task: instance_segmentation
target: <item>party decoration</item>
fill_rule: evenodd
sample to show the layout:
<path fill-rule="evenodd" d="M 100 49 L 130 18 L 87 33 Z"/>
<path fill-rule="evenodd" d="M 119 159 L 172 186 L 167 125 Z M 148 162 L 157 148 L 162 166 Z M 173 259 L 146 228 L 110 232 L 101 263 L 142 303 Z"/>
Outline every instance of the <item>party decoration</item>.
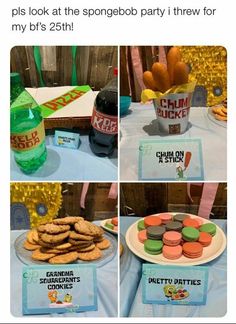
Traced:
<path fill-rule="evenodd" d="M 216 105 L 221 103 L 227 96 L 227 52 L 225 48 L 220 46 L 181 46 L 177 48 L 179 48 L 182 56 L 182 60 L 189 66 L 190 72 L 189 77 L 189 81 L 197 80 L 197 85 L 202 86 L 207 90 L 207 105 L 210 106 Z"/>
<path fill-rule="evenodd" d="M 56 217 L 60 208 L 62 202 L 61 185 L 60 183 L 11 183 L 11 203 L 23 203 L 28 210 L 30 217 L 30 225 L 32 229 L 38 226 L 43 223 L 52 221 L 52 219 Z"/>

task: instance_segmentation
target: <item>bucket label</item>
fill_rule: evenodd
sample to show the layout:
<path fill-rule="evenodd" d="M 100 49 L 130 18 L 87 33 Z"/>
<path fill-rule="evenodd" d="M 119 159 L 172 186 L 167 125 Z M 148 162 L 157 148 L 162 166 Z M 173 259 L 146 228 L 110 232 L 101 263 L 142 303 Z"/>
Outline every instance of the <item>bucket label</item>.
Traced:
<path fill-rule="evenodd" d="M 107 115 L 97 111 L 95 107 L 94 106 L 91 122 L 92 126 L 97 130 L 103 133 L 111 135 L 116 135 L 118 132 L 118 120 L 117 116 L 115 116 Z"/>
<path fill-rule="evenodd" d="M 156 109 L 156 115 L 159 122 L 159 126 L 160 132 L 171 134 L 178 134 L 182 133 L 186 130 L 188 125 L 189 115 L 191 103 L 192 93 L 180 93 L 176 94 L 168 94 L 161 97 L 155 100 L 154 104 Z"/>
<path fill-rule="evenodd" d="M 45 139 L 45 133 L 43 121 L 38 125 L 38 126 L 25 132 L 21 133 L 11 133 L 10 139 L 11 145 L 11 149 L 14 151 L 19 152 L 28 151 L 37 148 Z"/>

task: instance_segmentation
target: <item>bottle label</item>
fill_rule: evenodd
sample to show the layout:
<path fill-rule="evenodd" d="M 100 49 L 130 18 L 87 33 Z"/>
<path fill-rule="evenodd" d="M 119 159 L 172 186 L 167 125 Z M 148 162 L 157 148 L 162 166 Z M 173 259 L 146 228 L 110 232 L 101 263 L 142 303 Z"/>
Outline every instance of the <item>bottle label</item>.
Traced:
<path fill-rule="evenodd" d="M 99 131 L 106 134 L 115 135 L 118 133 L 118 117 L 116 116 L 107 115 L 97 111 L 95 107 L 94 107 L 92 116 L 91 123 L 93 127 L 94 128 Z"/>
<path fill-rule="evenodd" d="M 28 151 L 36 148 L 44 141 L 45 137 L 45 133 L 43 121 L 38 125 L 38 126 L 25 132 L 21 133 L 11 133 L 10 139 L 11 143 L 11 150 L 19 152 Z"/>

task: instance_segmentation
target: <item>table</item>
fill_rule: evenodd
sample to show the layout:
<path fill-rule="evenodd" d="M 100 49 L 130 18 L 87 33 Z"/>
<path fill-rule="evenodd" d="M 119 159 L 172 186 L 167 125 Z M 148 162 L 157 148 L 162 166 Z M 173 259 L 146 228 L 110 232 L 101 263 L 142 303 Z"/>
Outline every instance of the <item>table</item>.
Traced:
<path fill-rule="evenodd" d="M 205 266 L 209 266 L 209 278 L 208 287 L 207 304 L 203 306 L 163 305 L 142 304 L 141 285 L 141 269 L 143 261 L 132 254 L 130 265 L 120 286 L 120 315 L 124 317 L 220 317 L 226 315 L 227 301 L 227 248 L 218 258 L 204 265 Z M 120 228 L 121 232 L 124 236 L 129 226 L 139 219 L 139 217 L 127 217 L 125 216 L 120 218 Z M 227 220 L 211 220 L 216 224 L 227 234 Z"/>
<path fill-rule="evenodd" d="M 117 278 L 117 270 L 118 258 L 117 253 L 110 262 L 99 268 L 97 268 L 98 297 L 98 311 L 94 311 L 78 313 L 53 314 L 47 315 L 35 315 L 33 316 L 48 317 L 113 317 L 117 317 L 117 293 L 118 289 Z M 21 276 L 23 264 L 18 258 L 15 253 L 14 246 L 15 239 L 25 231 L 14 230 L 16 231 L 11 231 L 11 260 L 10 258 L 11 266 L 11 313 L 15 316 L 22 316 L 22 310 L 21 312 L 22 302 L 22 297 Z"/>
<path fill-rule="evenodd" d="M 117 156 L 117 149 L 111 157 L 98 157 L 91 152 L 88 136 L 83 134 L 80 138 L 82 141 L 78 150 L 58 147 L 53 145 L 53 136 L 46 136 L 46 143 L 48 155 L 46 162 L 42 167 L 33 174 L 27 175 L 21 172 L 14 159 L 13 152 L 11 152 L 11 181 L 70 181 L 112 181 L 117 180 L 117 163 L 118 165 Z"/>
<path fill-rule="evenodd" d="M 208 108 L 204 107 L 192 107 L 190 110 L 190 120 L 189 128 L 184 134 L 167 136 L 170 139 L 189 139 L 200 138 L 202 142 L 203 158 L 204 171 L 205 175 L 205 180 L 210 181 L 214 180 L 221 181 L 226 181 L 227 177 L 226 171 L 227 167 L 227 128 L 223 122 L 213 121 L 208 113 Z M 139 103 L 132 103 L 127 115 L 122 117 L 120 123 L 120 176 L 121 180 L 126 181 L 126 180 L 133 181 L 138 180 L 138 155 L 139 139 L 161 139 L 168 138 L 158 135 L 157 134 L 157 129 L 154 108 L 152 103 L 143 105 Z"/>

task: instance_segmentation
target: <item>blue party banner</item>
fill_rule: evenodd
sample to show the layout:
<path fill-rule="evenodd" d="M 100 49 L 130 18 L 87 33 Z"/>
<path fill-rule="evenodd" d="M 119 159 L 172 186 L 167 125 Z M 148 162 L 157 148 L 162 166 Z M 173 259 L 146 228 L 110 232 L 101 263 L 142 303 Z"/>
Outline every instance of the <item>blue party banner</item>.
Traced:
<path fill-rule="evenodd" d="M 198 266 L 168 266 L 152 264 L 143 264 L 142 273 L 142 299 L 144 304 L 163 304 L 186 305 L 206 305 L 208 282 L 208 267 Z"/>
<path fill-rule="evenodd" d="M 96 269 L 95 265 L 67 264 L 69 265 L 51 265 L 27 266 L 23 268 L 22 277 L 22 311 L 24 315 L 31 314 L 42 314 L 59 313 L 74 312 L 93 311 L 97 310 L 97 290 Z"/>
<path fill-rule="evenodd" d="M 200 181 L 204 180 L 204 173 L 202 153 L 202 145 L 200 139 L 172 139 L 162 140 L 152 139 L 154 140 L 146 139 L 141 139 L 139 145 L 139 160 L 138 164 L 139 180 L 143 180 L 182 181 Z"/>

